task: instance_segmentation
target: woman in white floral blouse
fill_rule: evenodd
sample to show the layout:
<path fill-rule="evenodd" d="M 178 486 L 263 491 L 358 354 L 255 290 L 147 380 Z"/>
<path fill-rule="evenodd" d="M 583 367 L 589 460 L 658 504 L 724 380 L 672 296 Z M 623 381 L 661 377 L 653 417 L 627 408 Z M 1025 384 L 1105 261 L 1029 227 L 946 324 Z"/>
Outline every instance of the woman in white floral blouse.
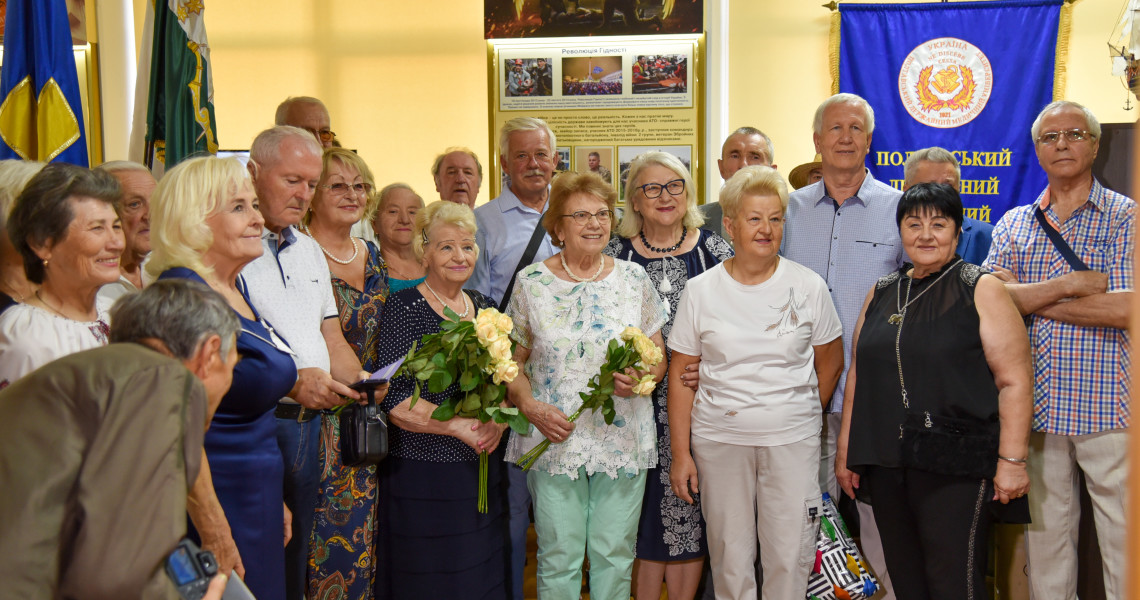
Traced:
<path fill-rule="evenodd" d="M 656 434 L 650 397 L 633 395 L 634 373 L 615 374 L 614 407 L 617 415 L 609 426 L 600 413 L 586 412 L 573 424 L 567 418 L 583 403 L 579 394 L 604 363 L 607 345 L 628 326 L 639 327 L 659 347 L 663 346 L 660 330 L 666 320 L 666 310 L 643 267 L 601 254 L 610 237 L 616 192 L 597 175 L 565 173 L 554 180 L 543 225 L 562 250 L 550 258 L 520 271 L 508 310 L 515 323 L 512 338 L 517 344 L 515 359 L 523 366 L 522 374 L 509 386 L 509 398 L 534 424 L 529 434 L 511 436 L 506 459 L 514 461 L 546 438 L 554 444 L 534 464 L 527 481 L 533 500 L 538 547 L 537 594 L 545 600 L 577 599 L 580 593 L 583 556 L 589 556 L 591 598 L 629 599 L 635 541 L 647 470 L 657 465 Z M 664 361 L 651 372 L 660 381 L 665 369 Z"/>

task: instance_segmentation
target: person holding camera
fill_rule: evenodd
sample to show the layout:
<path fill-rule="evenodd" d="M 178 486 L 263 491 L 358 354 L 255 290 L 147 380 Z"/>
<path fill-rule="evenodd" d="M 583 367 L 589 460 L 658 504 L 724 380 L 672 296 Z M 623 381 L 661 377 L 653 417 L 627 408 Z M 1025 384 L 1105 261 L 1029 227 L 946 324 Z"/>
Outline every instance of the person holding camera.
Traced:
<path fill-rule="evenodd" d="M 72 354 L 48 364 L 0 391 L 0 409 L 8 416 L 0 421 L 0 477 L 5 492 L 0 495 L 0 581 L 4 582 L 6 598 L 179 598 L 179 594 L 164 570 L 165 559 L 187 533 L 186 509 L 188 489 L 198 476 L 204 433 L 223 395 L 229 389 L 237 357 L 236 338 L 241 323 L 222 297 L 201 283 L 173 280 L 156 282 L 145 291 L 122 298 L 112 309 L 111 345 Z M 214 598 L 220 598 L 226 578 L 219 578 L 210 585 Z"/>

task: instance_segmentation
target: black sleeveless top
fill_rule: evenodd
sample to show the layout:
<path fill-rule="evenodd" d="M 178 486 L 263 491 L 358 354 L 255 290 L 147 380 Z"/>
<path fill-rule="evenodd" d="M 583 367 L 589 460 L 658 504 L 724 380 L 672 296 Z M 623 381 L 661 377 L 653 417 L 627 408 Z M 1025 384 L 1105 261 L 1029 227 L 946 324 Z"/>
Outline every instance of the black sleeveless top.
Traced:
<path fill-rule="evenodd" d="M 944 269 L 913 281 L 900 339 L 899 351 L 911 412 L 998 422 L 998 391 L 984 354 L 979 331 L 979 318 L 974 299 L 976 283 L 986 271 L 975 265 L 952 260 Z M 878 280 L 861 329 L 856 350 L 857 376 L 847 455 L 848 468 L 861 473 L 860 466 L 900 467 L 900 428 L 908 411 L 903 407 L 896 355 L 896 337 L 899 326 L 888 322 L 905 300 L 911 265 L 906 263 L 901 269 Z"/>

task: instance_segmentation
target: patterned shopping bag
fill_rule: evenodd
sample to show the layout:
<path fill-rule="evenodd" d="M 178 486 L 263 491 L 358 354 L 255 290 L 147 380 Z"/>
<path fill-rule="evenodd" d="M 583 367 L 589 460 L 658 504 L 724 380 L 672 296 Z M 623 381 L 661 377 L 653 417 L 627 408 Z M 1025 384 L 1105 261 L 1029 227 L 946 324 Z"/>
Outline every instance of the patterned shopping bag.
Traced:
<path fill-rule="evenodd" d="M 863 600 L 873 595 L 878 589 L 877 581 L 867 568 L 865 562 L 848 531 L 834 503 L 828 494 L 824 492 L 821 524 L 816 543 L 816 561 L 809 579 L 806 600 Z"/>

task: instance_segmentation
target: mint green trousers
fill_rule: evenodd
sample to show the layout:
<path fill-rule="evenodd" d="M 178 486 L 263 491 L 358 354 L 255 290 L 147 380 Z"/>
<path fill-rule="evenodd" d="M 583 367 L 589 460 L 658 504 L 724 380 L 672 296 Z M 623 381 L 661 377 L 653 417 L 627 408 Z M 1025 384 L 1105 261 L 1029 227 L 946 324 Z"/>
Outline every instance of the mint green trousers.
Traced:
<path fill-rule="evenodd" d="M 592 600 L 628 600 L 630 596 L 634 548 L 646 481 L 646 470 L 631 476 L 620 470 L 615 480 L 604 473 L 587 475 L 584 469 L 580 469 L 575 481 L 568 476 L 532 471 L 527 475 L 527 485 L 532 497 L 538 546 L 537 553 L 537 595 L 544 600 L 579 600 L 581 589 L 583 558 L 588 556 L 590 565 L 590 596 Z"/>

